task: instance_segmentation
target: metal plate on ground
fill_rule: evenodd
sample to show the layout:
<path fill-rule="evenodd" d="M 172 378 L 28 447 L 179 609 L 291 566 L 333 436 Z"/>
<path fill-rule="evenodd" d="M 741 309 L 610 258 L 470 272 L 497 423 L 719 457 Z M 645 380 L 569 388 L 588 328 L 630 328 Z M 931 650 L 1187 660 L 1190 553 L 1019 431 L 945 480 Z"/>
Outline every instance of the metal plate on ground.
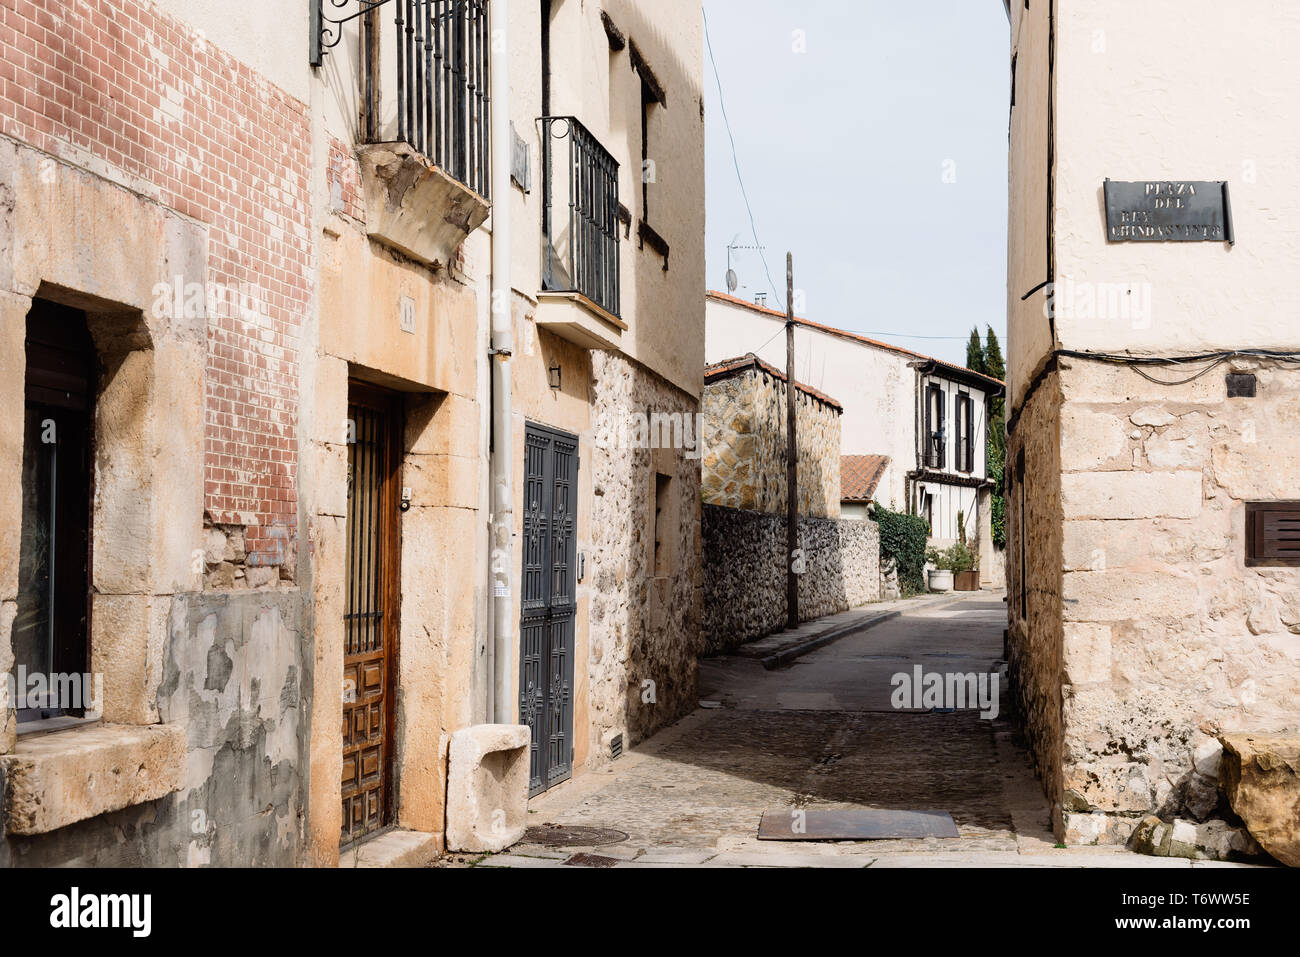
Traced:
<path fill-rule="evenodd" d="M 876 810 L 870 809 L 828 810 L 784 809 L 765 811 L 760 822 L 758 840 L 799 841 L 915 839 L 928 837 L 953 838 L 960 836 L 949 812 L 933 810 Z"/>
<path fill-rule="evenodd" d="M 628 835 L 615 829 L 547 824 L 527 828 L 521 843 L 558 847 L 593 847 L 614 844 L 627 840 Z"/>
<path fill-rule="evenodd" d="M 598 868 L 613 868 L 620 862 L 616 859 L 587 853 L 580 853 L 574 855 L 565 861 L 564 865 Z"/>

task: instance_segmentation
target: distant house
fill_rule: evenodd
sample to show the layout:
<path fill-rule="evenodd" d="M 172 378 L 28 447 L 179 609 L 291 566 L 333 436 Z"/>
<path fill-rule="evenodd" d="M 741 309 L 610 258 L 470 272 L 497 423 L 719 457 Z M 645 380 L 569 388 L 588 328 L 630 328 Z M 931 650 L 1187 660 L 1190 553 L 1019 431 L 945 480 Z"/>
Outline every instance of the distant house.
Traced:
<path fill-rule="evenodd" d="M 1004 383 L 971 370 L 847 331 L 796 317 L 796 376 L 801 382 L 834 395 L 842 405 L 841 454 L 842 513 L 845 517 L 864 516 L 869 499 L 893 508 L 925 516 L 930 521 L 933 541 L 941 546 L 961 539 L 991 546 L 989 526 L 992 483 L 987 477 L 985 452 L 991 400 L 1004 393 Z M 752 353 L 764 362 L 785 368 L 784 313 L 718 292 L 706 294 L 706 362 L 714 363 L 738 354 Z"/>

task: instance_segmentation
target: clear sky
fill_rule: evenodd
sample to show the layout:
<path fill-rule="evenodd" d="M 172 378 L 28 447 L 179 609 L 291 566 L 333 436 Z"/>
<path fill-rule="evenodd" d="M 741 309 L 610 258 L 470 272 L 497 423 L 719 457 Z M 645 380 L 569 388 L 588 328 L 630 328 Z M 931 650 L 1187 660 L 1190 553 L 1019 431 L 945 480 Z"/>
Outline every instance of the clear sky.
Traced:
<path fill-rule="evenodd" d="M 742 249 L 731 254 L 740 285 L 736 295 L 753 302 L 755 293 L 766 291 L 770 307 L 784 308 L 786 250 L 794 254 L 795 288 L 803 293 L 803 315 L 822 323 L 876 336 L 922 353 L 963 364 L 970 328 L 990 324 L 1005 345 L 1007 156 L 1009 97 L 1009 26 L 1001 0 L 704 0 L 709 31 L 743 179 L 776 289 L 774 293 L 757 252 Z M 707 137 L 707 279 L 709 288 L 725 291 L 728 244 L 755 245 L 738 181 L 707 45 L 704 66 Z M 737 343 L 737 353 L 762 345 Z"/>

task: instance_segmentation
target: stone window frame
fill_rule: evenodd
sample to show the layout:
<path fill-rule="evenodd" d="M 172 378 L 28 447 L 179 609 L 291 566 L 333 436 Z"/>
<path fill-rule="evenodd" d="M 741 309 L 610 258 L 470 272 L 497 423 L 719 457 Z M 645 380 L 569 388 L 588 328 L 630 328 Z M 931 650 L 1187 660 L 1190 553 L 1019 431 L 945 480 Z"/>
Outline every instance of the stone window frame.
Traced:
<path fill-rule="evenodd" d="M 8 792 L 30 796 L 5 808 L 2 823 L 8 833 L 37 834 L 178 790 L 185 780 L 185 729 L 160 725 L 158 700 L 174 595 L 202 589 L 206 317 L 175 310 L 161 288 L 207 283 L 207 229 L 201 224 L 96 175 L 13 141 L 0 140 L 0 193 L 19 197 L 10 216 L 0 219 L 0 480 L 0 558 L 0 674 L 13 668 L 12 627 L 16 610 L 20 516 L 26 319 L 35 298 L 45 299 L 85 312 L 99 367 L 93 428 L 95 438 L 90 673 L 103 676 L 101 720 L 18 737 L 14 701 L 0 706 L 0 771 L 8 777 Z M 129 775 L 95 773 L 103 761 L 116 766 L 137 761 L 151 770 L 149 788 L 132 785 Z"/>

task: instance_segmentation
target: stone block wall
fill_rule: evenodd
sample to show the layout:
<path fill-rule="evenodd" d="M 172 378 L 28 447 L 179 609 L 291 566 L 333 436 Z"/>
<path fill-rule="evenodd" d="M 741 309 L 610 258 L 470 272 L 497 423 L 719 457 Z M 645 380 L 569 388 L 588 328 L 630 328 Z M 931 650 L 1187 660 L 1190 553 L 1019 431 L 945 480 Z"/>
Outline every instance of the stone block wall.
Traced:
<path fill-rule="evenodd" d="M 1051 801 L 1054 825 L 1059 824 L 1062 769 L 1061 559 L 1059 410 L 1061 401 L 1058 377 L 1054 373 L 1047 376 L 1021 410 L 1008 436 L 1007 457 L 1007 532 L 1006 565 L 1009 626 L 1007 640 L 1008 668 L 1013 706 L 1028 739 L 1037 772 Z M 1023 454 L 1024 471 L 1018 468 Z"/>
<path fill-rule="evenodd" d="M 780 516 L 707 504 L 702 507 L 703 558 L 703 652 L 716 655 L 783 629 L 786 624 L 786 520 Z M 800 577 L 800 620 L 810 620 L 880 600 L 881 587 L 878 526 L 870 521 L 811 519 L 800 520 L 799 540 L 806 557 L 806 573 Z"/>
<path fill-rule="evenodd" d="M 707 374 L 702 406 L 705 455 L 703 473 L 704 501 L 709 504 L 776 514 L 786 514 L 787 403 L 785 377 L 769 365 L 750 359 L 747 365 Z M 831 399 L 801 387 L 797 395 L 799 514 L 832 519 L 840 517 L 841 408 Z"/>
<path fill-rule="evenodd" d="M 591 751 L 589 766 L 597 766 L 608 758 L 608 741 L 613 734 L 624 733 L 624 747 L 632 746 L 695 708 L 701 608 L 700 462 L 690 449 L 597 447 L 592 455 L 591 550 L 585 576 L 591 587 L 587 670 Z M 667 414 L 696 415 L 697 401 L 621 354 L 594 351 L 592 406 L 619 422 L 632 415 Z M 670 478 L 665 504 L 675 516 L 661 545 L 672 555 L 666 569 L 654 568 L 654 492 L 659 475 Z"/>
<path fill-rule="evenodd" d="M 1035 553 L 1032 567 L 1062 570 L 1031 578 L 1035 610 L 1027 630 L 1013 623 L 1013 670 L 1027 703 L 1036 704 L 1028 725 L 1042 766 L 1060 762 L 1061 833 L 1068 843 L 1124 843 L 1144 814 L 1204 821 L 1226 811 L 1217 783 L 1221 732 L 1295 733 L 1300 724 L 1300 568 L 1245 566 L 1246 502 L 1295 500 L 1300 483 L 1300 369 L 1266 360 L 1241 360 L 1181 387 L 1157 385 L 1122 367 L 1063 360 L 1057 402 L 1042 388 L 1017 433 L 1039 435 L 1035 442 L 1059 441 L 1060 492 L 1031 511 L 1032 541 L 1059 545 L 1059 566 Z M 1227 398 L 1224 374 L 1230 371 L 1257 375 L 1257 398 Z M 1053 682 L 1062 689 L 1058 713 L 1049 694 Z M 1014 519 L 1009 552 L 1016 547 Z M 1059 607 L 1059 627 L 1050 622 Z"/>

